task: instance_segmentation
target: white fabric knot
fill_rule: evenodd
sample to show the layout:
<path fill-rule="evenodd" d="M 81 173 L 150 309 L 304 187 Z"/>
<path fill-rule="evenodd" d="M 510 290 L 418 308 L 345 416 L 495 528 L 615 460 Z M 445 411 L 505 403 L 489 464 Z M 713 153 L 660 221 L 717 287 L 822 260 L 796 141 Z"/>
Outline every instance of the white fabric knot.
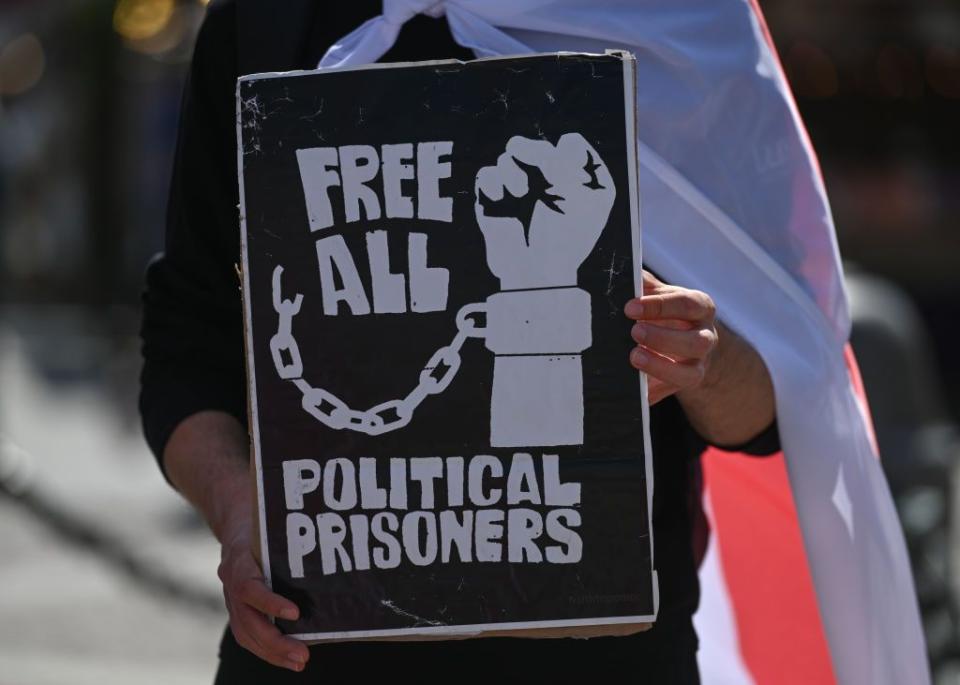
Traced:
<path fill-rule="evenodd" d="M 418 14 L 424 14 L 437 18 L 446 14 L 445 0 L 383 0 L 382 13 L 366 22 L 329 48 L 318 64 L 318 68 L 338 68 L 375 62 L 394 44 L 401 29 L 405 23 Z"/>
<path fill-rule="evenodd" d="M 382 15 L 386 23 L 400 27 L 418 14 L 425 14 L 434 18 L 438 18 L 444 14 L 444 0 L 383 0 L 383 10 Z"/>

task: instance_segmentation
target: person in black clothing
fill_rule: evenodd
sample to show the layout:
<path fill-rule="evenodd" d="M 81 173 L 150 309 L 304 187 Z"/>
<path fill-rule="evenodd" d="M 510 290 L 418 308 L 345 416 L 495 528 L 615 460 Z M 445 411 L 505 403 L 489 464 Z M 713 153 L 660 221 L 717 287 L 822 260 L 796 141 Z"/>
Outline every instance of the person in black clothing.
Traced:
<path fill-rule="evenodd" d="M 588 665 L 592 675 L 632 674 L 650 683 L 697 683 L 697 640 L 691 620 L 699 600 L 695 543 L 704 525 L 699 503 L 699 456 L 708 443 L 760 455 L 779 451 L 770 376 L 752 348 L 714 319 L 713 303 L 706 294 L 665 284 L 646 273 L 644 299 L 624 303 L 634 328 L 623 328 L 637 343 L 623 372 L 633 373 L 629 364 L 649 373 L 655 490 L 652 516 L 660 592 L 660 616 L 650 631 L 626 637 L 539 640 L 503 638 L 433 642 L 372 642 L 330 643 L 309 647 L 282 635 L 267 617 L 295 617 L 297 605 L 269 591 L 251 554 L 252 527 L 241 304 L 235 265 L 240 262 L 234 100 L 236 77 L 246 73 L 313 68 L 333 41 L 380 12 L 379 2 L 322 3 L 311 0 L 213 0 L 199 35 L 183 103 L 168 214 L 166 250 L 148 266 L 142 330 L 144 360 L 140 405 L 146 438 L 168 480 L 203 514 L 222 546 L 221 578 L 231 623 L 222 640 L 217 683 L 315 682 L 337 676 L 359 677 L 387 672 L 414 675 L 420 680 L 447 680 L 462 675 L 519 677 L 526 668 L 535 679 L 566 678 Z M 383 62 L 473 57 L 452 40 L 445 21 L 419 16 L 407 23 Z"/>

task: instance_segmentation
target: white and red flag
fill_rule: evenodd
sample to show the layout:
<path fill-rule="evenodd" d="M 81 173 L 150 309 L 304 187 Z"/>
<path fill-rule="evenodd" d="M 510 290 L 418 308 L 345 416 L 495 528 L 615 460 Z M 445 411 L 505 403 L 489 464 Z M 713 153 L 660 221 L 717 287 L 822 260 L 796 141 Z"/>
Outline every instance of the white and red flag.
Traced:
<path fill-rule="evenodd" d="M 455 40 L 480 56 L 523 54 L 532 52 L 628 50 L 636 56 L 641 209 L 646 263 L 670 282 L 710 292 L 726 325 L 748 339 L 767 364 L 774 383 L 783 456 L 764 461 L 711 452 L 705 456 L 706 506 L 713 532 L 702 572 L 702 607 L 697 617 L 702 677 L 705 684 L 841 683 L 855 685 L 922 685 L 930 679 L 909 560 L 893 502 L 876 454 L 868 413 L 847 346 L 850 323 L 833 223 L 818 165 L 755 0 L 384 0 L 383 12 L 337 42 L 322 59 L 320 67 L 352 66 L 376 61 L 391 47 L 404 23 L 418 13 L 445 15 Z"/>

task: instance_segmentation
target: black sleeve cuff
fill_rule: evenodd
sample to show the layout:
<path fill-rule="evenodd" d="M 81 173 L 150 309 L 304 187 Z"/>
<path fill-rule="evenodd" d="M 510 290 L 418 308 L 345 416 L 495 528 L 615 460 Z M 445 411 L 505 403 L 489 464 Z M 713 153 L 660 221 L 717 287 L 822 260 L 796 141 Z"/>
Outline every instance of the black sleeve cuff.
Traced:
<path fill-rule="evenodd" d="M 715 447 L 721 450 L 729 452 L 738 453 L 761 457 L 770 456 L 781 451 L 781 446 L 777 422 L 775 418 L 768 427 L 749 440 L 740 444 L 730 445 L 722 445 L 710 443 Z"/>
<path fill-rule="evenodd" d="M 242 375 L 213 373 L 196 368 L 157 368 L 148 363 L 143 369 L 140 399 L 140 409 L 145 437 L 165 478 L 169 481 L 163 458 L 164 450 L 173 432 L 181 421 L 198 412 L 209 410 L 222 411 L 235 417 L 243 425 L 247 425 L 246 396 Z"/>

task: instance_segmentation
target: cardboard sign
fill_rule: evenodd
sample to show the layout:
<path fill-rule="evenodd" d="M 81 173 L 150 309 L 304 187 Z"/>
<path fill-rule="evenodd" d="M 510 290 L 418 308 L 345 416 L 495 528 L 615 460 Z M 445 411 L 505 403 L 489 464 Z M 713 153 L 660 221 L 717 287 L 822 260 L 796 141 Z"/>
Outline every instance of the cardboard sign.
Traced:
<path fill-rule="evenodd" d="M 567 54 L 256 75 L 240 78 L 237 95 L 246 343 L 263 568 L 272 588 L 300 604 L 301 620 L 278 623 L 284 631 L 306 640 L 464 636 L 486 634 L 610 634 L 636 631 L 653 621 L 658 607 L 650 524 L 652 485 L 645 384 L 627 362 L 632 343 L 622 308 L 641 286 L 632 56 L 613 53 L 606 55 Z"/>

